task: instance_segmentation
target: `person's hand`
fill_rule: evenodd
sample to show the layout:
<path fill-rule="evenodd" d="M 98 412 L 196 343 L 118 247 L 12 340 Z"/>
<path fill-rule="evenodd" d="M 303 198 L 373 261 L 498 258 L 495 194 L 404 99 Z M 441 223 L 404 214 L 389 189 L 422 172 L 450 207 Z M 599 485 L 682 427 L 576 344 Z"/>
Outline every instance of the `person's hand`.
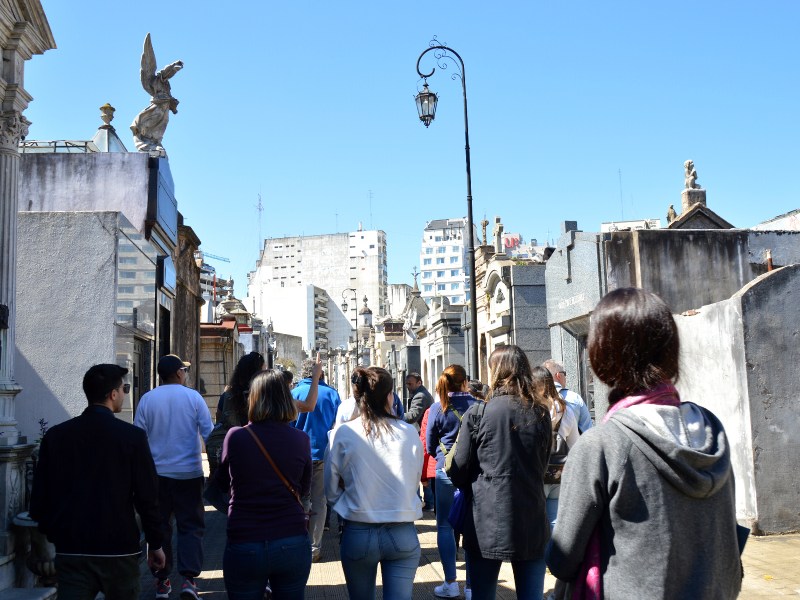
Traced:
<path fill-rule="evenodd" d="M 430 481 L 428 480 L 426 480 L 422 482 L 422 486 L 425 487 L 430 487 Z"/>
<path fill-rule="evenodd" d="M 312 369 L 312 379 L 317 380 L 321 379 L 322 371 L 322 363 L 320 357 L 320 353 L 317 353 L 317 359 Z"/>
<path fill-rule="evenodd" d="M 152 550 L 148 549 L 148 564 L 149 568 L 158 570 L 164 568 L 166 562 L 165 557 L 164 551 L 162 549 Z"/>

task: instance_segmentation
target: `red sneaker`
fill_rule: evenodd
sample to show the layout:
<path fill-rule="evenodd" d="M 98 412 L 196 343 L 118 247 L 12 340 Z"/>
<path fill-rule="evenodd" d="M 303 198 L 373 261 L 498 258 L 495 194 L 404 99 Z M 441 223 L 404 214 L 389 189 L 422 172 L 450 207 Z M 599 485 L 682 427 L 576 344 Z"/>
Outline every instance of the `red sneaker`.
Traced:
<path fill-rule="evenodd" d="M 184 582 L 180 594 L 181 600 L 199 600 L 196 586 L 192 578 L 184 578 Z"/>
<path fill-rule="evenodd" d="M 171 591 L 171 585 L 169 579 L 158 579 L 156 585 L 156 599 L 164 599 L 168 598 Z"/>

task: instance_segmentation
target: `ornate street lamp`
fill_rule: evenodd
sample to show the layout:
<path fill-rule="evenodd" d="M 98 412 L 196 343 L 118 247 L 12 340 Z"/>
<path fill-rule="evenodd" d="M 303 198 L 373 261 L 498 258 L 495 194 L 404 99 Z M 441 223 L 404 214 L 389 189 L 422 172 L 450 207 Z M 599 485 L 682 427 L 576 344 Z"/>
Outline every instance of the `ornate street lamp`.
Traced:
<path fill-rule="evenodd" d="M 453 72 L 451 79 L 461 79 L 464 103 L 465 139 L 467 186 L 467 194 L 469 250 L 470 312 L 471 324 L 470 331 L 471 345 L 470 352 L 473 373 L 471 377 L 478 379 L 480 374 L 478 358 L 477 305 L 477 296 L 475 268 L 475 252 L 473 230 L 470 154 L 468 126 L 467 99 L 464 64 L 459 54 L 442 43 L 434 36 L 429 44 L 429 48 L 422 52 L 418 59 L 416 67 L 419 77 L 425 80 L 424 89 L 415 98 L 420 118 L 427 127 L 433 121 L 438 101 L 438 96 L 429 90 L 427 84 L 427 78 L 434 74 L 435 68 L 428 74 L 423 74 L 419 67 L 422 57 L 429 52 L 433 51 L 438 67 L 443 70 L 447 69 L 448 59 L 459 69 L 458 73 Z M 459 61 L 457 62 L 447 53 L 452 53 Z"/>
<path fill-rule="evenodd" d="M 417 94 L 415 99 L 420 120 L 424 123 L 427 128 L 434 119 L 439 96 L 429 90 L 427 82 L 425 82 L 423 91 Z"/>
<path fill-rule="evenodd" d="M 353 292 L 354 296 L 357 296 L 357 292 L 355 289 L 351 288 L 347 288 L 342 291 L 342 301 L 341 306 L 342 310 L 345 314 L 346 315 L 348 309 L 348 305 L 345 298 L 345 293 L 349 291 Z"/>

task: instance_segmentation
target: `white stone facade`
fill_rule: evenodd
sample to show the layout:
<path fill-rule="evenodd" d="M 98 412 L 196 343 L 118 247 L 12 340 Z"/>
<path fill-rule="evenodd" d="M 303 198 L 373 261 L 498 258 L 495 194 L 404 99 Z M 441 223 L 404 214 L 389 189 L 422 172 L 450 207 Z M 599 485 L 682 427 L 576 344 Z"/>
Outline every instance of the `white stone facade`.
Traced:
<path fill-rule="evenodd" d="M 446 296 L 451 304 L 463 304 L 470 299 L 468 261 L 469 237 L 466 233 L 467 227 L 467 218 L 441 219 L 428 222 L 423 232 L 420 260 L 421 275 L 419 285 L 423 298 L 429 305 L 433 296 Z M 477 241 L 477 229 L 473 226 L 473 238 Z"/>
<path fill-rule="evenodd" d="M 357 326 L 357 314 L 365 295 L 368 299 L 368 305 L 378 319 L 388 314 L 388 299 L 386 233 L 378 230 L 311 236 L 273 238 L 265 240 L 256 269 L 249 273 L 248 296 L 244 301 L 246 307 L 266 322 L 272 319 L 276 331 L 308 338 L 302 330 L 306 317 L 300 318 L 298 314 L 308 315 L 314 304 L 306 294 L 304 308 L 298 308 L 290 298 L 292 293 L 283 291 L 312 285 L 325 291 L 328 297 L 326 322 L 313 317 L 316 326 L 324 325 L 328 348 L 346 346 Z M 355 289 L 344 294 L 348 306 L 347 315 L 342 310 L 343 294 L 348 288 Z M 280 325 L 285 315 L 290 315 L 291 329 Z"/>

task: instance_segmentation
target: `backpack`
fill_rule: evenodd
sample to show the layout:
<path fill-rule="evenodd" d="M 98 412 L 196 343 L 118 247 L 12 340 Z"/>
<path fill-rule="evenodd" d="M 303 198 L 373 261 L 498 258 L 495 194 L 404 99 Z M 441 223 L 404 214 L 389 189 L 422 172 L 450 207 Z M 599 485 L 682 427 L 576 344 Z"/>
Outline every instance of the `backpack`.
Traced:
<path fill-rule="evenodd" d="M 562 421 L 569 407 L 565 407 L 564 412 L 556 425 L 553 435 L 552 450 L 547 468 L 544 474 L 543 484 L 560 484 L 563 470 L 566 462 L 569 449 L 565 438 L 559 432 Z"/>
<path fill-rule="evenodd" d="M 458 441 L 458 435 L 449 452 L 445 451 L 443 444 L 440 442 L 445 458 L 445 463 L 444 467 L 445 473 L 449 476 L 453 460 L 456 453 Z M 480 401 L 476 404 L 479 404 L 475 411 L 475 419 L 473 419 L 472 428 L 472 435 L 477 435 L 482 417 L 485 410 L 486 402 L 484 401 Z M 453 408 L 453 412 L 458 416 L 463 425 L 462 417 Z"/>

